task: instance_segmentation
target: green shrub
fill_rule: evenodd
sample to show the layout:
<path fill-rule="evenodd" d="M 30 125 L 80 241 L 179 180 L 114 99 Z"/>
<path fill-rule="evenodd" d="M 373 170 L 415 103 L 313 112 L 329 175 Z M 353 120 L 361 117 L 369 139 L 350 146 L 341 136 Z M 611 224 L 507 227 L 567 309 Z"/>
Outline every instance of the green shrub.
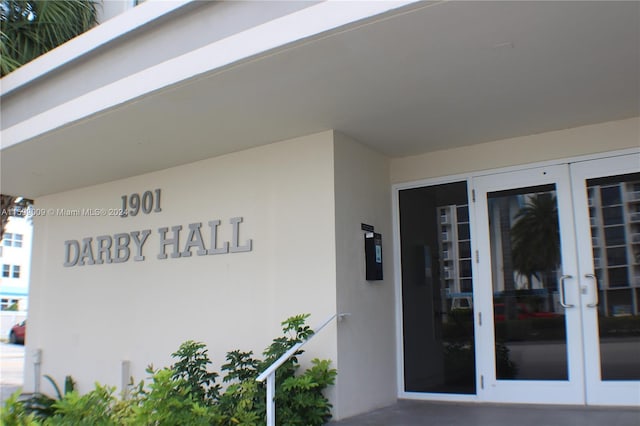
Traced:
<path fill-rule="evenodd" d="M 314 359 L 312 362 L 313 366 L 300 376 L 290 376 L 283 381 L 280 387 L 276 389 L 276 418 L 281 425 L 324 425 L 331 417 L 331 406 L 320 391 L 333 383 L 335 378 L 335 370 L 329 369 L 329 361 Z"/>
<path fill-rule="evenodd" d="M 220 386 L 215 383 L 218 374 L 214 372 L 208 372 L 207 367 L 211 362 L 208 356 L 206 346 L 202 343 L 191 341 L 186 341 L 180 347 L 177 352 L 173 353 L 172 357 L 180 359 L 171 368 L 173 372 L 172 378 L 178 380 L 183 378 L 193 399 L 202 405 L 207 406 L 213 404 L 219 397 Z"/>
<path fill-rule="evenodd" d="M 133 424 L 150 425 L 182 425 L 186 426 L 195 425 L 211 425 L 220 424 L 221 418 L 214 408 L 201 405 L 199 400 L 201 395 L 192 393 L 189 378 L 176 377 L 176 370 L 166 368 L 155 371 L 151 367 L 146 371 L 152 374 L 152 380 L 148 391 L 141 390 L 132 400 L 133 408 L 129 413 L 129 418 Z"/>
<path fill-rule="evenodd" d="M 25 408 L 24 402 L 19 400 L 20 395 L 20 391 L 16 391 L 6 400 L 4 405 L 0 410 L 0 424 L 7 426 L 32 426 L 40 424 L 33 413 L 28 413 Z"/>
<path fill-rule="evenodd" d="M 53 387 L 55 391 L 57 399 L 54 398 L 42 393 L 36 393 L 25 395 L 26 397 L 21 402 L 26 414 L 32 414 L 36 420 L 43 420 L 55 414 L 56 410 L 54 406 L 56 400 L 61 400 L 66 395 L 73 391 L 75 387 L 75 382 L 71 376 L 65 376 L 64 390 L 62 391 L 55 380 L 49 375 L 42 376 L 49 381 Z"/>
<path fill-rule="evenodd" d="M 63 395 L 53 379 L 47 376 L 56 391 L 58 400 L 39 394 L 21 402 L 16 394 L 8 400 L 2 412 L 2 424 L 7 426 L 56 425 L 82 426 L 139 425 L 171 426 L 212 425 L 229 426 L 234 425 L 263 425 L 266 419 L 265 384 L 256 382 L 257 376 L 294 345 L 309 338 L 314 333 L 305 323 L 309 315 L 297 315 L 282 322 L 283 336 L 276 338 L 263 353 L 263 359 L 254 358 L 252 352 L 232 351 L 226 354 L 226 362 L 223 366 L 225 390 L 215 381 L 220 375 L 207 369 L 211 363 L 206 346 L 201 342 L 185 341 L 172 356 L 177 361 L 169 367 L 156 370 L 150 365 L 147 370 L 151 380 L 130 384 L 129 399 L 120 399 L 114 395 L 115 388 L 96 384 L 95 389 L 83 396 L 73 390 L 74 382 L 67 376 Z M 304 351 L 298 351 L 276 372 L 276 424 L 283 426 L 311 426 L 325 424 L 331 417 L 331 405 L 323 394 L 324 390 L 335 382 L 336 370 L 330 368 L 330 361 L 314 359 L 311 367 L 299 375 L 295 374 L 299 368 L 298 357 Z"/>
<path fill-rule="evenodd" d="M 259 374 L 297 343 L 307 340 L 314 332 L 306 323 L 307 315 L 298 315 L 281 322 L 283 335 L 275 339 L 263 352 L 264 360 L 253 359 L 253 353 L 236 351 L 227 353 L 226 359 L 228 362 L 222 366 L 222 371 L 227 373 L 222 380 L 230 385 L 220 399 L 221 410 L 234 425 L 237 420 L 243 424 L 264 424 L 266 417 L 266 389 L 264 384 L 254 382 Z M 330 361 L 312 360 L 313 366 L 300 376 L 294 376 L 299 367 L 298 358 L 304 351 L 298 351 L 276 371 L 276 421 L 278 425 L 302 425 L 309 426 L 325 424 L 331 417 L 331 405 L 323 394 L 324 389 L 333 384 L 336 376 L 336 369 L 329 369 Z"/>
<path fill-rule="evenodd" d="M 82 396 L 75 390 L 64 395 L 64 397 L 52 405 L 55 410 L 55 414 L 45 420 L 43 424 L 47 426 L 61 425 L 78 426 L 107 426 L 115 424 L 113 420 L 113 408 L 116 402 L 116 398 L 112 395 L 116 388 L 96 384 L 95 389 L 88 393 Z"/>

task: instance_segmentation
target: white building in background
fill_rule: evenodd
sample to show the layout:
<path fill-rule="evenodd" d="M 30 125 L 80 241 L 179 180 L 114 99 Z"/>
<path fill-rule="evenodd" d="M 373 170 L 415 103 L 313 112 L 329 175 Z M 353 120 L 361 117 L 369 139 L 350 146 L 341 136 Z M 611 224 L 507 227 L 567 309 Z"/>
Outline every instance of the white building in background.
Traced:
<path fill-rule="evenodd" d="M 0 262 L 1 266 L 0 281 L 0 310 L 16 309 L 20 311 L 26 311 L 28 307 L 29 284 L 30 280 L 31 246 L 33 230 L 31 218 L 14 216 L 9 219 L 6 229 L 0 244 Z"/>
<path fill-rule="evenodd" d="M 588 187 L 588 194 L 594 265 L 598 279 L 601 284 L 604 310 L 605 315 L 623 316 L 640 315 L 640 180 L 622 183 L 607 180 L 592 182 Z"/>
<path fill-rule="evenodd" d="M 632 202 L 623 216 L 628 272 L 597 283 L 604 249 L 594 254 L 586 186 L 602 178 L 610 185 L 636 185 L 640 171 L 640 2 L 433 2 L 427 1 L 213 2 L 149 0 L 133 8 L 133 2 L 106 2 L 116 17 L 2 78 L 1 190 L 36 200 L 25 388 L 32 391 L 41 380 L 33 365 L 60 381 L 70 373 L 83 393 L 96 381 L 119 386 L 126 370 L 139 380 L 148 364 L 167 365 L 179 343 L 190 338 L 208 343 L 211 357 L 219 363 L 230 349 L 261 351 L 279 330 L 279 322 L 293 314 L 312 313 L 312 324 L 338 313 L 352 314 L 326 328 L 308 345 L 306 357 L 332 358 L 339 375 L 329 394 L 336 418 L 343 418 L 408 398 L 470 402 L 640 405 L 640 338 L 628 324 L 637 318 L 637 207 Z M 512 330 L 545 323 L 517 343 L 522 381 L 501 375 L 498 332 L 509 318 L 494 316 L 492 265 L 498 265 L 489 238 L 499 231 L 487 208 L 491 196 L 535 193 L 556 190 L 561 245 L 561 281 L 553 284 L 563 309 L 549 318 L 531 316 Z M 382 280 L 366 281 L 363 223 L 382 235 L 382 248 L 374 258 L 384 264 Z M 540 337 L 552 336 L 557 363 L 536 355 Z M 459 312 L 448 316 L 447 294 L 459 294 Z M 614 286 L 626 288 L 606 296 L 601 292 Z"/>

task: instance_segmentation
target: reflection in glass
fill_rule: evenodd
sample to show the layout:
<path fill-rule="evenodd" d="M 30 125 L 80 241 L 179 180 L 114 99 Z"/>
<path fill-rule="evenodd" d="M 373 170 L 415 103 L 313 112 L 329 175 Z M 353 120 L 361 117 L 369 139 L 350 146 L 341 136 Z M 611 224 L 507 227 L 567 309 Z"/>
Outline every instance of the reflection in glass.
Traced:
<path fill-rule="evenodd" d="M 461 242 L 458 244 L 459 250 L 459 254 L 461 258 L 471 258 L 471 248 L 470 241 L 465 241 L 467 242 Z"/>
<path fill-rule="evenodd" d="M 460 277 L 470 277 L 472 276 L 471 267 L 471 261 L 472 260 L 469 259 L 465 260 L 461 260 L 459 263 L 459 273 Z"/>
<path fill-rule="evenodd" d="M 621 194 L 619 186 L 602 186 L 601 189 L 601 206 L 609 206 L 619 204 L 621 203 Z"/>
<path fill-rule="evenodd" d="M 627 272 L 628 272 L 626 267 L 622 267 L 614 268 L 612 267 L 607 270 L 608 283 L 610 287 L 628 287 Z"/>
<path fill-rule="evenodd" d="M 468 206 L 462 206 L 457 208 L 457 219 L 459 223 L 467 222 L 468 224 L 469 220 L 469 213 Z"/>
<path fill-rule="evenodd" d="M 488 193 L 488 203 L 493 291 L 494 297 L 494 320 L 496 344 L 496 378 L 504 380 L 568 380 L 566 329 L 563 309 L 560 305 L 560 295 L 558 286 L 561 256 L 555 184 Z"/>
<path fill-rule="evenodd" d="M 473 318 L 473 303 L 467 186 L 465 182 L 404 190 L 399 193 L 403 319 L 405 391 L 412 392 L 475 394 L 475 352 Z"/>
<path fill-rule="evenodd" d="M 618 226 L 610 226 L 604 228 L 605 242 L 607 246 L 624 245 L 626 241 L 625 234 L 625 229 L 623 225 Z"/>
<path fill-rule="evenodd" d="M 461 240 L 469 240 L 470 236 L 469 224 L 467 223 L 463 223 L 465 224 L 459 224 L 458 227 L 458 239 Z"/>
<path fill-rule="evenodd" d="M 627 252 L 625 247 L 616 247 L 612 248 L 606 248 L 607 255 L 607 259 L 608 265 L 614 266 L 621 265 L 627 265 L 627 255 L 626 257 Z"/>
<path fill-rule="evenodd" d="M 640 173 L 587 180 L 587 185 L 594 265 L 599 292 L 598 317 L 601 367 L 601 380 L 640 380 L 640 217 Z"/>
<path fill-rule="evenodd" d="M 615 225 L 624 223 L 623 216 L 623 211 L 621 206 L 615 206 L 613 207 L 604 207 L 602 210 L 604 225 Z"/>

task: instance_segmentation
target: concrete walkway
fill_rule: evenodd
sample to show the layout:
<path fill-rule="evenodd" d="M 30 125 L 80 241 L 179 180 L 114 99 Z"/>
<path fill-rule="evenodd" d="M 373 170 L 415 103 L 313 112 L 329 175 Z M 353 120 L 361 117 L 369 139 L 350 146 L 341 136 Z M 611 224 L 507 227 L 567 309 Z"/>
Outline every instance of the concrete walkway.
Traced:
<path fill-rule="evenodd" d="M 640 408 L 612 408 L 572 406 L 508 405 L 459 403 L 441 403 L 402 400 L 392 406 L 340 421 L 330 423 L 331 426 L 419 426 L 423 425 L 434 426 L 640 426 Z"/>
<path fill-rule="evenodd" d="M 2 403 L 14 392 L 21 388 L 23 383 L 24 355 L 24 346 L 5 343 L 0 343 L 0 402 Z"/>

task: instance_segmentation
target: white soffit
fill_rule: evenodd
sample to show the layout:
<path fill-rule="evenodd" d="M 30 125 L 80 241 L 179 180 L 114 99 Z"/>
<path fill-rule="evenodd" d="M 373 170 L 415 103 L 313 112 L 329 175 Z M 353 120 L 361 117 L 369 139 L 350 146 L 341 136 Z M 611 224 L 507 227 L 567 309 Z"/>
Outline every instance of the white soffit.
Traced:
<path fill-rule="evenodd" d="M 301 41 L 335 29 L 412 3 L 417 0 L 406 1 L 327 1 L 317 5 L 255 27 L 140 72 L 91 92 L 4 130 L 2 134 L 2 145 L 3 149 L 61 127 L 165 88 L 187 81 L 193 84 L 193 79 L 204 74 L 219 71 L 227 71 L 226 67 L 292 43 Z M 3 91 L 13 90 L 13 83 L 6 90 L 3 83 Z M 162 13 L 169 13 L 168 9 Z"/>

